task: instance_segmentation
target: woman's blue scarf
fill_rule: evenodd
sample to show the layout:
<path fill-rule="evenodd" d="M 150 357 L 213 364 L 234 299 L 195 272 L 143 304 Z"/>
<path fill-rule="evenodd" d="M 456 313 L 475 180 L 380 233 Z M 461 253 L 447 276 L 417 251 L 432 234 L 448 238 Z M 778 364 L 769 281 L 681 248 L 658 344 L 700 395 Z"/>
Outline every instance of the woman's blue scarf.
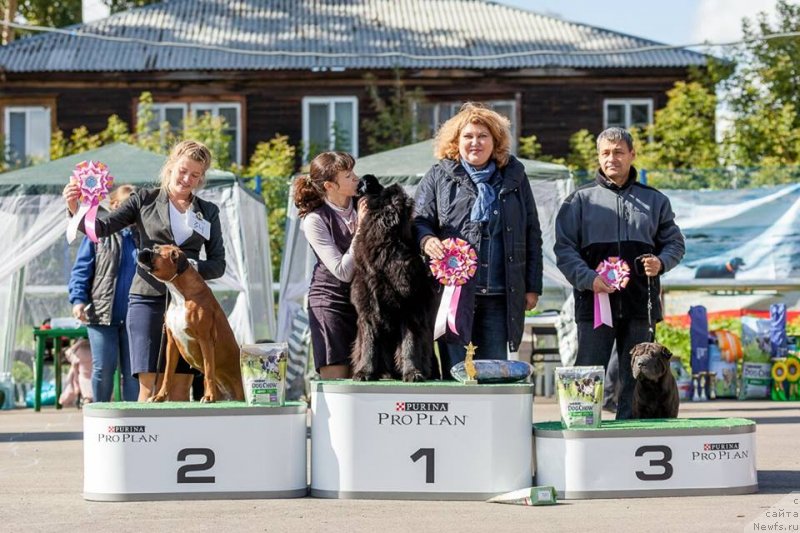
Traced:
<path fill-rule="evenodd" d="M 485 222 L 489 220 L 490 212 L 491 207 L 496 198 L 496 193 L 490 181 L 496 172 L 496 165 L 494 161 L 490 161 L 483 169 L 477 169 L 461 158 L 461 164 L 477 188 L 478 192 L 477 198 L 472 208 L 470 218 L 472 221 Z"/>

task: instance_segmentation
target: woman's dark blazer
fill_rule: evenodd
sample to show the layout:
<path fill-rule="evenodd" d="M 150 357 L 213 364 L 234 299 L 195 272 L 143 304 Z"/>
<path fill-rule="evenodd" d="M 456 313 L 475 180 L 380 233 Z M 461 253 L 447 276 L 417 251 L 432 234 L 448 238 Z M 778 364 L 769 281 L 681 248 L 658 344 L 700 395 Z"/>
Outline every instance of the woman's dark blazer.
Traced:
<path fill-rule="evenodd" d="M 136 225 L 140 238 L 140 249 L 148 248 L 152 249 L 153 245 L 175 244 L 169 217 L 169 200 L 166 191 L 160 188 L 137 190 L 122 204 L 105 218 L 96 220 L 96 233 L 98 237 L 105 237 L 117 232 L 132 224 Z M 225 272 L 225 254 L 219 216 L 219 209 L 215 204 L 201 199 L 193 195 L 191 209 L 198 217 L 210 222 L 210 236 L 208 240 L 195 231 L 180 247 L 189 259 L 197 260 L 197 270 L 205 280 L 220 278 Z M 129 293 L 148 296 L 164 295 L 167 287 L 138 265 L 137 270 Z M 201 261 L 199 257 L 200 251 L 205 246 L 206 259 Z M 83 220 L 80 224 L 81 231 L 85 231 Z"/>

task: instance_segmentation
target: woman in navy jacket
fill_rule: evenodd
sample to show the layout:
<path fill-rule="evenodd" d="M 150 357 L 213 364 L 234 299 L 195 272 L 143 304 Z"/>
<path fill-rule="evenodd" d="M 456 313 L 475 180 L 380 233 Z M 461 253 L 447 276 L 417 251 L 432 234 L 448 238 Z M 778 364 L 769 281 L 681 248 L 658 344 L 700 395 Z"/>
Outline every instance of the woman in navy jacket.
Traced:
<path fill-rule="evenodd" d="M 197 141 L 182 141 L 173 148 L 161 172 L 161 187 L 152 189 L 143 189 L 135 193 L 106 219 L 96 221 L 96 233 L 99 237 L 108 236 L 135 223 L 140 237 L 140 247 L 152 249 L 154 245 L 173 244 L 179 246 L 203 278 L 207 280 L 221 277 L 225 270 L 225 257 L 218 206 L 197 197 L 194 193 L 203 185 L 212 157 L 207 147 Z M 131 289 L 127 321 L 133 374 L 139 379 L 140 387 L 139 400 L 144 401 L 159 387 L 165 364 L 164 357 L 159 358 L 166 298 L 166 286 L 138 265 Z M 189 389 L 195 372 L 181 357 L 168 399 L 188 401 Z M 80 193 L 77 184 L 69 183 L 62 192 L 70 213 L 76 213 Z M 200 249 L 205 249 L 206 259 L 200 260 Z M 159 383 L 155 382 L 158 374 Z"/>
<path fill-rule="evenodd" d="M 445 376 L 453 365 L 464 359 L 466 343 L 471 342 L 477 346 L 476 359 L 507 359 L 507 350 L 516 351 L 521 343 L 525 311 L 534 308 L 542 291 L 542 248 L 541 233 L 534 199 L 523 165 L 510 154 L 511 137 L 509 121 L 497 113 L 478 104 L 468 103 L 439 129 L 436 140 L 435 155 L 440 159 L 423 178 L 417 190 L 415 226 L 420 247 L 431 259 L 443 258 L 442 240 L 455 237 L 466 240 L 477 252 L 479 263 L 477 273 L 462 289 L 457 316 L 457 336 L 448 330 L 438 347 Z"/>

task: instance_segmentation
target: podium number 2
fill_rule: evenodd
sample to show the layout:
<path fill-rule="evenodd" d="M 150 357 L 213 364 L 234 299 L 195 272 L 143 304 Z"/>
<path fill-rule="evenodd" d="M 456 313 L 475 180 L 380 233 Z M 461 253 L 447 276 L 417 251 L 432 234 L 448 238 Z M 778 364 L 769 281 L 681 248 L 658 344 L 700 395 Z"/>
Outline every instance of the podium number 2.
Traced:
<path fill-rule="evenodd" d="M 431 484 L 435 482 L 434 474 L 435 470 L 434 466 L 435 462 L 434 458 L 435 450 L 434 448 L 420 448 L 409 457 L 415 462 L 424 457 L 426 460 L 426 483 Z"/>
<path fill-rule="evenodd" d="M 661 459 L 650 459 L 649 466 L 654 467 L 659 467 L 664 470 L 659 473 L 648 473 L 640 471 L 635 472 L 638 479 L 645 481 L 662 481 L 671 478 L 673 473 L 673 467 L 669 462 L 672 458 L 672 450 L 668 446 L 658 445 L 644 446 L 637 449 L 635 453 L 635 457 L 641 457 L 647 453 L 654 453 L 661 454 Z"/>
<path fill-rule="evenodd" d="M 188 456 L 198 455 L 204 457 L 205 461 L 201 463 L 189 464 L 180 467 L 177 472 L 177 483 L 215 483 L 215 476 L 189 476 L 188 473 L 193 472 L 201 472 L 211 469 L 215 463 L 215 455 L 212 449 L 205 448 L 189 448 L 179 450 L 177 457 L 177 461 L 185 461 Z"/>

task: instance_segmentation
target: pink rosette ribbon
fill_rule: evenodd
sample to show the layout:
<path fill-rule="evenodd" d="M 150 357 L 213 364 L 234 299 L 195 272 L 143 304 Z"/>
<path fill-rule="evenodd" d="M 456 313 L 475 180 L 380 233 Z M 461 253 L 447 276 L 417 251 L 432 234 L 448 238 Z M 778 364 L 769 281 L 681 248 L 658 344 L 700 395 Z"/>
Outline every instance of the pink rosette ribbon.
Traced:
<path fill-rule="evenodd" d="M 618 257 L 610 257 L 600 263 L 595 270 L 604 279 L 617 290 L 625 288 L 630 278 L 630 269 L 627 263 L 622 259 Z M 594 293 L 594 329 L 598 328 L 603 324 L 613 328 L 612 314 L 610 304 L 609 293 Z"/>
<path fill-rule="evenodd" d="M 76 238 L 80 220 L 85 219 L 85 230 L 86 234 L 92 242 L 97 243 L 98 239 L 95 230 L 95 223 L 99 204 L 107 195 L 113 185 L 114 178 L 109 174 L 108 168 L 104 163 L 97 161 L 83 161 L 77 165 L 71 176 L 70 180 L 78 184 L 81 193 L 79 209 L 70 221 L 67 230 L 67 238 L 70 243 Z"/>
<path fill-rule="evenodd" d="M 445 334 L 447 326 L 454 334 L 458 334 L 456 323 L 456 316 L 462 287 L 476 272 L 478 263 L 476 251 L 466 241 L 458 238 L 448 238 L 441 242 L 444 248 L 444 258 L 437 260 L 431 258 L 430 269 L 434 275 L 445 288 L 437 314 L 434 333 L 434 340 Z"/>

